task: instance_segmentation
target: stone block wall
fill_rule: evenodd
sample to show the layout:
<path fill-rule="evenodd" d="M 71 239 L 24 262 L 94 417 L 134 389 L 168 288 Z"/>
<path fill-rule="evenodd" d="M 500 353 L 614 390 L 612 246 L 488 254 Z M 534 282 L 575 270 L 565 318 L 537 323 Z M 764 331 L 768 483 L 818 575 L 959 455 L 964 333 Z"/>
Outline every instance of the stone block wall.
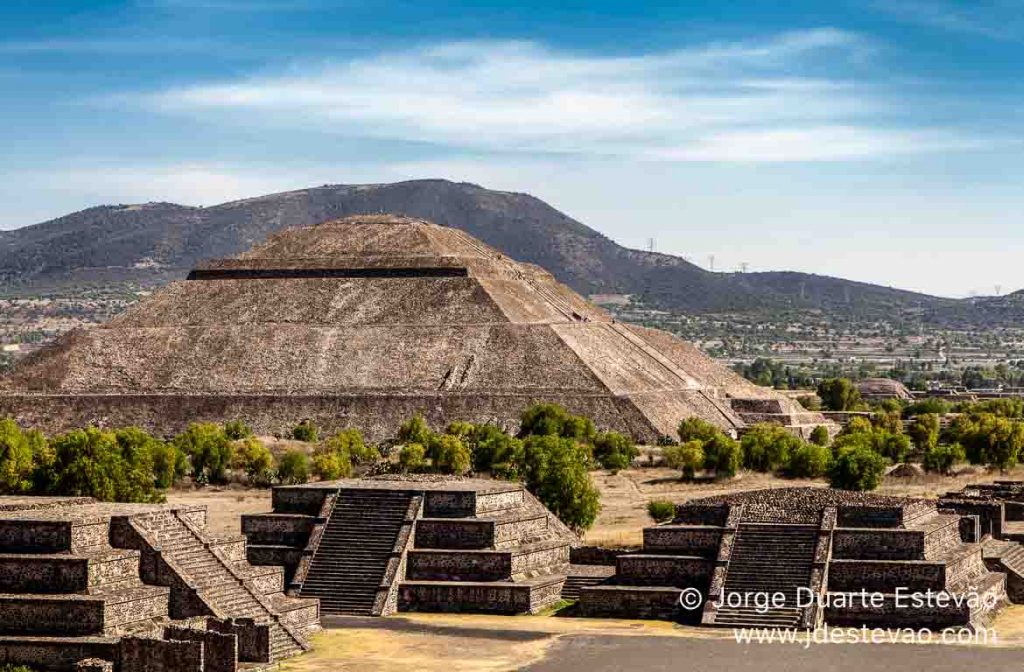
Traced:
<path fill-rule="evenodd" d="M 673 553 L 713 558 L 717 557 L 723 532 L 723 528 L 705 527 L 679 527 L 670 525 L 645 528 L 643 532 L 645 553 Z"/>
<path fill-rule="evenodd" d="M 242 532 L 250 544 L 283 545 L 304 548 L 316 519 L 306 514 L 246 514 L 241 517 L 241 526 Z"/>
<path fill-rule="evenodd" d="M 716 526 L 720 527 L 725 525 L 729 514 L 729 506 L 725 504 L 711 505 L 699 505 L 684 504 L 676 506 L 676 512 L 672 523 L 678 525 Z"/>
<path fill-rule="evenodd" d="M 917 530 L 872 529 L 836 529 L 833 534 L 832 557 L 836 559 L 858 559 L 915 560 L 924 558 L 925 548 L 925 533 Z"/>
<path fill-rule="evenodd" d="M 258 624 L 252 619 L 246 618 L 223 619 L 208 618 L 205 625 L 209 631 L 234 636 L 237 642 L 237 650 L 238 660 L 242 662 L 249 662 L 266 663 L 270 662 L 270 625 Z"/>
<path fill-rule="evenodd" d="M 238 664 L 238 648 L 237 637 L 233 634 L 224 634 L 213 631 L 173 626 L 169 626 L 164 628 L 164 639 L 168 641 L 201 642 L 203 646 L 203 672 L 235 672 Z"/>
<path fill-rule="evenodd" d="M 120 672 L 198 672 L 203 670 L 204 648 L 202 641 L 170 641 L 131 637 L 124 637 L 120 643 Z"/>
<path fill-rule="evenodd" d="M 629 585 L 670 586 L 680 588 L 694 587 L 706 593 L 714 570 L 715 562 L 709 559 L 694 558 L 690 559 L 680 559 L 670 556 L 663 556 L 640 554 L 619 556 L 615 579 L 618 584 Z"/>
<path fill-rule="evenodd" d="M 55 672 L 75 672 L 79 661 L 86 659 L 101 659 L 109 661 L 119 661 L 119 648 L 117 639 L 102 637 L 87 637 L 72 639 L 60 638 L 12 637 L 0 637 L 0 664 L 23 665 Z"/>

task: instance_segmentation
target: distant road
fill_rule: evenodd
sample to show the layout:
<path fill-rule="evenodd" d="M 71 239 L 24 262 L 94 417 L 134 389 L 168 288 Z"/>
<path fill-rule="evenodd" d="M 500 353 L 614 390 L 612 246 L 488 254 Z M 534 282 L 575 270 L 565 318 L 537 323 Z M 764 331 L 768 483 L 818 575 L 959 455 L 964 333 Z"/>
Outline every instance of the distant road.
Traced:
<path fill-rule="evenodd" d="M 799 646 L 778 644 L 740 645 L 729 639 L 693 639 L 669 637 L 569 635 L 563 637 L 548 650 L 542 661 L 524 668 L 530 672 L 680 672 L 691 670 L 702 672 L 915 672 L 964 672 L 968 670 L 982 670 L 986 672 L 1020 672 L 1024 667 L 1024 650 L 1011 648 L 923 645 L 818 645 L 805 649 Z"/>

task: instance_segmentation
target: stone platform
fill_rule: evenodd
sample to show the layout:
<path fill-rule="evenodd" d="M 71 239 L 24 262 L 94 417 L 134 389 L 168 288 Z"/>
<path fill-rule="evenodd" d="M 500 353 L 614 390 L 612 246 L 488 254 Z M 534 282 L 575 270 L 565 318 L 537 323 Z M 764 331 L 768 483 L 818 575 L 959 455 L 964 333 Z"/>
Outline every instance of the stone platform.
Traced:
<path fill-rule="evenodd" d="M 99 503 L 87 498 L 0 497 L 0 663 L 25 664 L 37 669 L 72 670 L 83 659 L 105 659 L 113 669 L 129 672 L 148 670 L 233 672 L 243 663 L 269 664 L 308 649 L 306 637 L 320 626 L 317 601 L 284 596 L 283 574 L 279 569 L 254 567 L 246 562 L 245 538 L 215 539 L 205 534 L 206 507 Z"/>
<path fill-rule="evenodd" d="M 616 574 L 603 584 L 580 589 L 580 608 L 582 615 L 659 618 L 717 626 L 812 628 L 827 622 L 832 625 L 898 627 L 971 627 L 984 621 L 1006 598 L 1006 576 L 992 571 L 978 538 L 978 519 L 939 511 L 934 502 L 813 488 L 782 488 L 697 500 L 678 506 L 673 522 L 645 529 L 643 551 L 617 557 Z M 898 593 L 938 591 L 962 598 L 977 594 L 984 598 L 986 606 L 905 605 Z M 685 589 L 697 589 L 701 598 L 699 608 L 685 609 L 679 599 Z M 880 602 L 867 607 L 848 597 L 863 590 L 880 595 Z M 741 597 L 779 594 L 779 602 L 765 608 Z"/>
<path fill-rule="evenodd" d="M 251 563 L 284 567 L 288 594 L 319 597 L 324 614 L 384 615 L 398 611 L 461 611 L 487 613 L 535 613 L 559 600 L 569 564 L 569 550 L 579 539 L 519 484 L 479 479 L 424 477 L 354 479 L 274 488 L 272 513 L 243 516 L 242 527 L 248 539 L 248 558 Z"/>

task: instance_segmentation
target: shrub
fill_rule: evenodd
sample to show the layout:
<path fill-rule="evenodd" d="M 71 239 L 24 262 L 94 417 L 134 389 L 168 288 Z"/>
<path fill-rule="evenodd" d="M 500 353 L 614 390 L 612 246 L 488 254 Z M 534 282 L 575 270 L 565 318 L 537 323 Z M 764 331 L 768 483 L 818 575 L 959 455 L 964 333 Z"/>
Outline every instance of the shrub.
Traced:
<path fill-rule="evenodd" d="M 228 439 L 233 441 L 237 441 L 251 437 L 253 433 L 252 429 L 241 420 L 233 420 L 224 424 L 224 432 Z"/>
<path fill-rule="evenodd" d="M 794 478 L 817 478 L 823 476 L 827 473 L 832 461 L 832 452 L 828 447 L 814 443 L 804 443 L 790 453 L 789 458 L 784 470 L 787 475 Z"/>
<path fill-rule="evenodd" d="M 594 440 L 593 449 L 594 456 L 604 469 L 627 469 L 640 452 L 630 438 L 618 432 L 610 431 L 596 435 Z"/>
<path fill-rule="evenodd" d="M 905 435 L 901 433 L 897 434 L 884 430 L 878 430 L 872 435 L 873 447 L 878 453 L 887 458 L 894 463 L 899 463 L 905 461 L 906 457 L 910 450 L 911 444 L 910 439 Z"/>
<path fill-rule="evenodd" d="M 703 444 L 722 434 L 722 430 L 718 427 L 698 417 L 693 417 L 682 420 L 678 428 L 677 433 L 681 443 L 686 443 L 693 440 L 699 440 Z"/>
<path fill-rule="evenodd" d="M 75 430 L 57 437 L 52 441 L 53 461 L 50 470 L 51 480 L 46 491 L 52 494 L 70 496 L 91 496 L 102 501 L 141 502 L 162 502 L 162 496 L 156 489 L 151 456 L 142 444 L 122 449 L 114 432 L 90 428 Z"/>
<path fill-rule="evenodd" d="M 933 413 L 923 413 L 915 416 L 907 428 L 907 432 L 913 441 L 918 450 L 926 452 L 936 447 L 940 433 L 940 423 L 939 416 Z"/>
<path fill-rule="evenodd" d="M 400 426 L 397 437 L 400 442 L 407 443 L 417 443 L 425 446 L 429 441 L 432 433 L 422 415 L 416 414 L 411 418 Z"/>
<path fill-rule="evenodd" d="M 704 464 L 705 469 L 713 469 L 718 478 L 730 478 L 736 475 L 743 462 L 743 455 L 741 446 L 738 442 L 723 433 L 702 445 L 705 457 Z"/>
<path fill-rule="evenodd" d="M 875 428 L 884 430 L 894 434 L 903 434 L 904 428 L 901 413 L 897 411 L 880 411 L 875 413 L 872 417 L 871 423 Z"/>
<path fill-rule="evenodd" d="M 822 401 L 822 405 L 828 410 L 835 411 L 849 411 L 856 410 L 862 406 L 862 402 L 860 393 L 850 380 L 845 378 L 831 378 L 822 381 L 818 387 L 817 392 Z"/>
<path fill-rule="evenodd" d="M 214 423 L 194 423 L 189 425 L 186 431 L 174 438 L 173 442 L 176 447 L 188 456 L 191 463 L 193 477 L 197 483 L 226 483 L 226 470 L 232 462 L 233 448 L 222 428 Z"/>
<path fill-rule="evenodd" d="M 347 454 L 353 465 L 372 464 L 382 457 L 377 447 L 366 443 L 360 431 L 353 428 L 348 428 L 338 432 L 326 442 L 327 446 L 334 451 Z"/>
<path fill-rule="evenodd" d="M 551 435 L 575 439 L 580 442 L 590 443 L 596 434 L 596 430 L 593 423 L 589 418 L 572 415 L 562 406 L 555 404 L 535 404 L 524 411 L 521 416 L 521 425 L 519 437 L 524 438 L 530 436 L 544 436 Z"/>
<path fill-rule="evenodd" d="M 810 442 L 819 446 L 828 446 L 830 438 L 828 428 L 822 425 L 818 425 L 812 431 L 810 437 Z"/>
<path fill-rule="evenodd" d="M 319 436 L 319 429 L 315 424 L 308 420 L 303 420 L 292 429 L 292 437 L 294 440 L 311 443 L 317 443 Z"/>
<path fill-rule="evenodd" d="M 770 423 L 754 424 L 741 438 L 742 453 L 745 467 L 756 471 L 767 472 L 774 472 L 788 463 L 790 454 L 804 443 L 804 442 L 779 425 Z"/>
<path fill-rule="evenodd" d="M 958 417 L 951 426 L 950 433 L 951 442 L 959 442 L 964 447 L 968 460 L 975 464 L 986 464 L 1004 471 L 1014 466 L 1018 461 L 1020 451 L 1024 444 L 1024 425 L 1017 421 L 989 413 L 982 413 Z"/>
<path fill-rule="evenodd" d="M 648 513 L 653 520 L 657 522 L 664 522 L 672 520 L 675 515 L 675 504 L 667 500 L 654 500 L 648 502 L 647 509 Z"/>
<path fill-rule="evenodd" d="M 0 420 L 0 494 L 16 494 L 28 492 L 32 487 L 32 477 L 35 465 L 34 464 L 33 452 L 28 439 L 19 426 L 11 419 Z"/>
<path fill-rule="evenodd" d="M 671 468 L 681 470 L 684 478 L 693 480 L 696 471 L 702 469 L 705 459 L 702 442 L 698 440 L 693 440 L 683 444 L 664 447 L 662 453 L 667 465 Z"/>
<path fill-rule="evenodd" d="M 959 444 L 933 445 L 925 451 L 923 459 L 923 466 L 926 471 L 941 474 L 949 474 L 953 466 L 959 462 L 963 462 L 966 458 L 964 448 Z"/>
<path fill-rule="evenodd" d="M 469 438 L 474 432 L 476 428 L 473 424 L 462 421 L 452 421 L 446 430 L 446 433 L 465 439 Z"/>
<path fill-rule="evenodd" d="M 477 425 L 467 440 L 472 454 L 473 470 L 479 472 L 501 472 L 503 478 L 518 478 L 514 468 L 521 462 L 523 448 L 521 439 L 510 436 L 495 425 Z"/>
<path fill-rule="evenodd" d="M 116 430 L 115 438 L 128 463 L 144 462 L 150 468 L 155 488 L 166 490 L 187 473 L 188 465 L 186 456 L 174 446 L 153 437 L 144 430 L 137 427 L 129 427 Z"/>
<path fill-rule="evenodd" d="M 846 426 L 841 430 L 840 435 L 845 435 L 861 433 L 869 433 L 873 431 L 874 427 L 869 419 L 862 416 L 855 416 L 850 418 Z"/>
<path fill-rule="evenodd" d="M 250 437 L 238 442 L 235 447 L 235 466 L 244 472 L 250 484 L 259 487 L 268 487 L 272 482 L 275 475 L 274 470 L 273 457 L 269 449 L 260 441 L 254 437 Z"/>
<path fill-rule="evenodd" d="M 427 449 L 427 454 L 431 461 L 434 470 L 443 473 L 458 475 L 463 475 L 470 470 L 472 463 L 472 457 L 469 449 L 459 436 L 448 434 L 432 436 Z"/>
<path fill-rule="evenodd" d="M 950 403 L 945 400 L 938 398 L 929 398 L 913 402 L 909 404 L 902 410 L 905 417 L 911 417 L 922 414 L 935 414 L 941 416 L 950 412 L 951 408 Z"/>
<path fill-rule="evenodd" d="M 537 435 L 528 437 L 524 442 L 523 463 L 519 470 L 524 475 L 527 489 L 531 492 L 566 525 L 578 531 L 586 530 L 593 524 L 600 509 L 600 495 L 593 483 L 587 470 L 589 451 L 575 440 L 554 435 Z"/>
<path fill-rule="evenodd" d="M 297 449 L 293 449 L 284 453 L 281 457 L 279 461 L 277 473 L 278 479 L 282 484 L 291 485 L 306 483 L 309 479 L 309 459 L 305 452 Z"/>
<path fill-rule="evenodd" d="M 829 471 L 830 482 L 832 487 L 845 490 L 868 491 L 876 489 L 881 482 L 888 461 L 878 453 L 866 445 L 858 445 L 841 449 Z"/>
<path fill-rule="evenodd" d="M 422 444 L 413 442 L 405 444 L 401 449 L 399 453 L 399 462 L 403 470 L 407 472 L 416 472 L 422 470 L 426 463 L 426 449 Z"/>

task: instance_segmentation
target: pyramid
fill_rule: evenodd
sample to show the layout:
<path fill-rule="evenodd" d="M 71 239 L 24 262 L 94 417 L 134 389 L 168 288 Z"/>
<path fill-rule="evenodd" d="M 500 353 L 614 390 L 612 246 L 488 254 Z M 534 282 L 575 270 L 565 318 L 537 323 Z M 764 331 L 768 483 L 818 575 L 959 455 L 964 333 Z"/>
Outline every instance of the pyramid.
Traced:
<path fill-rule="evenodd" d="M 772 390 L 753 385 L 682 340 L 662 331 L 620 323 L 536 266 L 515 261 L 460 230 L 404 217 L 382 215 L 355 217 L 279 232 L 241 256 L 207 263 L 102 326 L 73 332 L 28 358 L 0 382 L 0 413 L 53 432 L 90 423 L 142 425 L 161 433 L 177 432 L 191 421 L 243 419 L 261 433 L 281 432 L 306 418 L 324 428 L 359 427 L 373 440 L 393 436 L 399 424 L 418 411 L 438 427 L 454 419 L 497 423 L 514 431 L 521 411 L 535 402 L 553 402 L 593 418 L 599 427 L 619 430 L 647 442 L 673 433 L 681 418 L 698 416 L 728 430 L 741 431 L 748 423 L 772 419 L 803 433 L 826 421 Z"/>

